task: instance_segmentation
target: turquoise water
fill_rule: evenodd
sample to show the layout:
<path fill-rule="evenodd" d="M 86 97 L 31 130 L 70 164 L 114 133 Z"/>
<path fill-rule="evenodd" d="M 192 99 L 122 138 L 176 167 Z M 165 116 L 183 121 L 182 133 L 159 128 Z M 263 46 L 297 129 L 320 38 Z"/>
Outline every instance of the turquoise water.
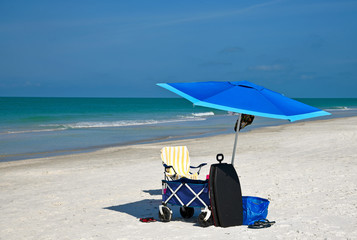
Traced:
<path fill-rule="evenodd" d="M 329 110 L 342 109 L 349 110 L 356 109 L 357 107 L 357 98 L 296 98 L 295 100 L 299 101 L 312 106 L 322 109 Z"/>
<path fill-rule="evenodd" d="M 200 107 L 195 107 L 185 99 L 177 98 L 168 99 L 152 98 L 19 98 L 1 97 L 0 102 L 0 161 L 8 161 L 76 152 L 87 151 L 109 146 L 116 146 L 136 143 L 175 139 L 186 137 L 197 137 L 231 132 L 236 118 L 227 112 Z M 297 99 L 297 100 L 333 113 L 332 117 L 357 116 L 357 99 Z M 288 123 L 287 121 L 262 118 L 256 118 L 250 129 L 263 126 Z"/>

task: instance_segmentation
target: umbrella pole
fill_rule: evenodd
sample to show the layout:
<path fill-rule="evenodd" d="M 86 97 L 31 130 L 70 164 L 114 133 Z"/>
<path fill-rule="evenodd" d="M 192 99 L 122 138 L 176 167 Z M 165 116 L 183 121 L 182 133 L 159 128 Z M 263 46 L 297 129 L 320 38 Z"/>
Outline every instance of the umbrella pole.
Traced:
<path fill-rule="evenodd" d="M 237 126 L 236 131 L 234 144 L 232 156 L 232 160 L 231 162 L 232 166 L 234 164 L 234 160 L 235 156 L 237 143 L 239 130 L 240 128 L 241 118 L 241 114 L 239 113 L 237 122 Z"/>

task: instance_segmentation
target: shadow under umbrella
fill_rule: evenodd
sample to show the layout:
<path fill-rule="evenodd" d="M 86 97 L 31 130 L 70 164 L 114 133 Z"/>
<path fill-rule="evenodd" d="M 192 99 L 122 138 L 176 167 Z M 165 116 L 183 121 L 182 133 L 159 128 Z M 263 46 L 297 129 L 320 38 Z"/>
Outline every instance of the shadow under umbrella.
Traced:
<path fill-rule="evenodd" d="M 162 189 L 155 189 L 151 190 L 144 190 L 142 191 L 151 195 L 161 195 L 162 193 Z"/>
<path fill-rule="evenodd" d="M 139 218 L 150 217 L 154 216 L 156 217 L 158 213 L 158 207 L 161 203 L 161 200 L 155 199 L 146 199 L 138 201 L 124 204 L 120 205 L 112 206 L 104 208 L 104 209 L 111 210 L 128 214 L 134 217 Z"/>

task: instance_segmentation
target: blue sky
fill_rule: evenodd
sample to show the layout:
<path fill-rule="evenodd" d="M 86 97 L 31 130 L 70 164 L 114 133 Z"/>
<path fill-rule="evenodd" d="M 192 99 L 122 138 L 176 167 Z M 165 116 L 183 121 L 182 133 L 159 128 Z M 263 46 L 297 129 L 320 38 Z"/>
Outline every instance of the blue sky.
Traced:
<path fill-rule="evenodd" d="M 357 1 L 343 0 L 300 1 L 286 0 L 260 1 L 251 0 L 239 1 L 182 0 L 178 1 L 157 0 L 69 1 L 22 1 L 0 1 L 0 96 L 107 97 L 177 97 L 154 84 L 161 82 L 224 81 L 248 80 L 284 94 L 290 97 L 357 97 Z"/>

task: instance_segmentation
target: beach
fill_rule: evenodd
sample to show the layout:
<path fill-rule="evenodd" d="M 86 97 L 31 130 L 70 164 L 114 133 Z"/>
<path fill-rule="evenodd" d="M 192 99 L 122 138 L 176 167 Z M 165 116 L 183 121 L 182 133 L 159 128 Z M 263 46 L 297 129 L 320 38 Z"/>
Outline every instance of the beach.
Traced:
<path fill-rule="evenodd" d="M 234 134 L 228 134 L 198 138 L 105 148 L 94 152 L 9 162 L 0 162 L 0 239 L 189 239 L 357 239 L 357 117 L 349 117 L 302 122 L 298 122 L 277 126 L 266 127 L 243 132 L 239 135 L 235 166 L 239 176 L 243 195 L 270 199 L 268 219 L 277 223 L 273 227 L 262 229 L 249 229 L 245 226 L 223 228 L 212 226 L 203 229 L 197 223 L 197 217 L 200 211 L 196 209 L 194 217 L 188 220 L 181 218 L 177 206 L 173 208 L 173 219 L 169 223 L 157 222 L 143 223 L 138 220 L 142 217 L 153 217 L 158 220 L 158 207 L 161 202 L 161 180 L 164 175 L 160 157 L 160 149 L 165 146 L 176 146 L 185 145 L 189 149 L 192 166 L 205 162 L 209 164 L 201 170 L 200 178 L 205 179 L 209 171 L 209 165 L 216 162 L 215 157 L 217 153 L 224 153 L 226 162 L 230 162 L 233 146 Z"/>

